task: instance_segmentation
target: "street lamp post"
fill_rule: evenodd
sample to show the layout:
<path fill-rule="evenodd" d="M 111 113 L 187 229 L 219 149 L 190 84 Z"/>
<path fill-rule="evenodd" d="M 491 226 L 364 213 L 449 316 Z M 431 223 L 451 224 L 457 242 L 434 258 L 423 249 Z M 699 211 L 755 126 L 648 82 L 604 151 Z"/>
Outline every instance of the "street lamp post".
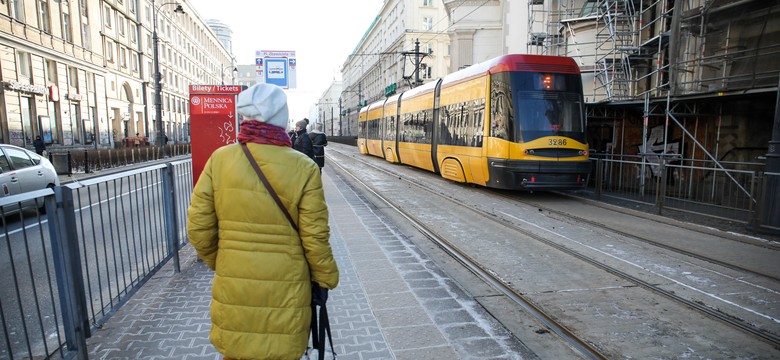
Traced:
<path fill-rule="evenodd" d="M 166 153 L 164 141 L 165 137 L 162 115 L 162 74 L 160 73 L 159 62 L 159 39 L 157 31 L 157 16 L 162 7 L 168 5 L 176 5 L 174 12 L 183 14 L 184 10 L 180 4 L 176 2 L 169 2 L 163 3 L 159 6 L 155 7 L 154 0 L 153 0 L 152 4 L 154 8 L 153 15 L 153 32 L 154 54 L 153 64 L 154 68 L 155 98 L 156 116 L 158 131 L 156 143 L 159 145 L 163 145 L 163 157 L 165 157 Z"/>
<path fill-rule="evenodd" d="M 232 68 L 232 78 L 231 85 L 235 84 L 236 75 L 238 72 L 237 68 L 232 65 L 228 65 L 230 66 L 223 67 L 221 71 L 221 85 L 225 85 L 224 76 L 224 72 L 229 69 Z"/>
<path fill-rule="evenodd" d="M 327 120 L 325 116 L 325 110 L 322 105 L 327 105 L 330 107 L 331 119 L 331 125 L 330 129 L 331 134 L 329 135 L 333 136 L 334 135 L 333 112 L 333 105 L 337 105 L 335 104 L 337 103 L 329 101 L 332 99 L 328 98 L 327 98 L 325 102 L 318 102 L 317 104 L 319 109 L 318 111 L 321 115 L 319 122 L 321 122 L 324 129 L 325 127 L 325 120 Z"/>
<path fill-rule="evenodd" d="M 347 93 L 354 93 L 358 96 L 357 108 L 357 112 L 359 117 L 359 109 L 362 105 L 362 84 L 358 83 L 358 90 L 346 90 L 342 91 L 342 94 Z M 352 111 L 348 111 L 347 122 L 348 120 L 347 136 L 351 135 L 351 118 L 348 114 Z M 340 112 L 340 131 L 341 129 L 341 110 Z M 340 109 L 341 107 L 341 96 L 340 99 Z M 344 135 L 343 132 L 339 135 Z"/>

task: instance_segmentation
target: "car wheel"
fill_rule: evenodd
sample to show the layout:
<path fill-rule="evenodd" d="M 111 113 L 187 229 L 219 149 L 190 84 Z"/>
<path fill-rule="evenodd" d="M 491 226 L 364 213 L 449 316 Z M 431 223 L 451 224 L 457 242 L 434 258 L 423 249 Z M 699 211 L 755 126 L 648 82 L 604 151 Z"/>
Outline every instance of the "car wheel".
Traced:
<path fill-rule="evenodd" d="M 46 212 L 44 199 L 40 198 L 39 199 L 35 199 L 39 215 L 40 214 L 45 214 Z M 55 185 L 54 184 L 50 184 L 46 187 L 51 189 L 55 187 Z"/>

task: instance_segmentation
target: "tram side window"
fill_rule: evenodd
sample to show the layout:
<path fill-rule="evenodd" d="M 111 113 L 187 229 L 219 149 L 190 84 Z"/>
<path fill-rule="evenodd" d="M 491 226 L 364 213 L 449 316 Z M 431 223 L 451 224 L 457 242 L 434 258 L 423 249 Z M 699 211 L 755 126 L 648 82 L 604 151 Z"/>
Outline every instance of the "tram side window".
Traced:
<path fill-rule="evenodd" d="M 373 122 L 373 133 L 372 135 L 374 139 L 380 139 L 380 128 L 381 124 L 379 119 L 374 119 Z"/>
<path fill-rule="evenodd" d="M 395 121 L 396 120 L 395 116 L 391 116 L 387 118 L 386 117 L 386 122 L 387 126 L 386 127 L 384 140 L 393 141 L 395 140 L 395 130 L 396 126 Z"/>
<path fill-rule="evenodd" d="M 442 107 L 441 144 L 461 146 L 478 147 L 482 147 L 484 133 L 483 129 L 484 123 L 484 117 L 485 99 L 479 99 L 456 104 L 452 104 Z"/>
<path fill-rule="evenodd" d="M 420 142 L 422 143 L 429 144 L 431 143 L 433 129 L 432 128 L 433 124 L 432 117 L 432 109 L 423 111 L 423 117 L 422 130 L 423 134 L 422 138 Z"/>
<path fill-rule="evenodd" d="M 508 73 L 499 73 L 492 76 L 491 81 L 491 90 L 490 99 L 491 103 L 490 124 L 490 136 L 507 140 L 513 140 L 509 137 L 512 135 L 512 126 L 514 119 L 512 100 L 512 94 L 510 81 Z"/>
<path fill-rule="evenodd" d="M 485 103 L 485 99 L 480 99 L 476 104 L 474 118 L 475 128 L 474 126 L 475 131 L 473 135 L 473 146 L 478 147 L 482 147 L 483 143 L 484 135 L 484 121 Z"/>
<path fill-rule="evenodd" d="M 399 123 L 400 130 L 399 133 L 400 137 L 399 142 L 408 142 L 411 140 L 410 136 L 411 122 L 411 113 L 406 113 L 402 115 L 402 123 L 399 118 L 400 125 Z"/>

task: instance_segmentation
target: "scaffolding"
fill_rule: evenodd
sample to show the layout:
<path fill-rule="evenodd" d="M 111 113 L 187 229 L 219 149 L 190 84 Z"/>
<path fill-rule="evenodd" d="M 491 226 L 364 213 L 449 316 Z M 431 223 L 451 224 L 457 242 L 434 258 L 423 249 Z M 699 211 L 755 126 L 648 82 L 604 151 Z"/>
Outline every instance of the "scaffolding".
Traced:
<path fill-rule="evenodd" d="M 731 173 L 745 167 L 760 166 L 768 140 L 766 130 L 772 128 L 770 96 L 778 91 L 778 76 L 780 72 L 780 0 L 530 0 L 529 5 L 529 52 L 547 55 L 562 55 L 574 58 L 581 67 L 592 149 L 606 156 L 637 156 L 641 180 L 640 189 L 644 189 L 647 168 L 671 159 L 677 159 L 688 166 L 699 166 L 701 173 L 723 173 L 721 179 L 697 177 L 694 171 L 678 174 L 688 179 L 688 189 L 675 190 L 694 194 L 694 185 L 707 188 L 709 196 L 727 204 L 727 196 L 716 190 L 715 183 L 734 185 L 733 196 L 745 197 L 752 206 L 756 204 L 750 182 L 742 183 Z"/>
<path fill-rule="evenodd" d="M 738 0 L 690 0 L 680 2 L 677 7 L 679 30 L 678 40 L 680 51 L 676 58 L 675 67 L 676 79 L 674 95 L 683 95 L 776 87 L 779 65 L 780 43 L 778 36 L 780 32 L 780 1 Z"/>
<path fill-rule="evenodd" d="M 588 102 L 641 101 L 648 95 L 654 99 L 664 99 L 668 95 L 677 96 L 776 87 L 780 61 L 780 0 L 529 0 L 528 5 L 529 53 L 569 56 L 577 60 L 583 72 L 583 80 L 590 80 L 585 93 Z"/>

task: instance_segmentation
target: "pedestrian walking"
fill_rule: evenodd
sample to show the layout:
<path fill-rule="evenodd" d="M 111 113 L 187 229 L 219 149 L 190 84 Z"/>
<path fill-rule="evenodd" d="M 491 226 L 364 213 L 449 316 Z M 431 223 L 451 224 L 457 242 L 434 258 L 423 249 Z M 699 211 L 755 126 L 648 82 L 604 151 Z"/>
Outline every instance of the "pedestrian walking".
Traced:
<path fill-rule="evenodd" d="M 324 165 L 324 147 L 327 146 L 327 138 L 322 129 L 322 123 L 317 123 L 314 130 L 309 134 L 312 142 L 314 158 L 315 161 L 319 167 L 321 172 Z"/>
<path fill-rule="evenodd" d="M 44 152 L 46 151 L 46 147 L 44 142 L 41 137 L 41 136 L 38 135 L 33 142 L 34 149 L 37 154 L 43 156 Z"/>
<path fill-rule="evenodd" d="M 313 147 L 311 139 L 308 135 L 306 129 L 308 123 L 308 119 L 304 119 L 297 122 L 296 125 L 295 133 L 293 137 L 293 148 L 303 153 L 309 157 L 309 158 L 314 159 Z"/>
<path fill-rule="evenodd" d="M 285 131 L 288 115 L 286 96 L 281 88 L 268 84 L 257 84 L 239 94 L 235 109 L 244 117 L 239 128 L 238 143 L 221 147 L 211 155 L 193 191 L 187 224 L 189 240 L 207 266 L 215 272 L 212 292 L 210 341 L 228 359 L 299 359 L 306 352 L 311 319 L 312 287 L 319 296 L 338 285 L 339 273 L 329 242 L 328 211 L 317 166 L 300 153 L 291 149 L 290 138 Z"/>
<path fill-rule="evenodd" d="M 136 133 L 133 141 L 134 145 L 134 147 L 139 147 L 141 142 L 140 134 L 138 133 Z"/>

